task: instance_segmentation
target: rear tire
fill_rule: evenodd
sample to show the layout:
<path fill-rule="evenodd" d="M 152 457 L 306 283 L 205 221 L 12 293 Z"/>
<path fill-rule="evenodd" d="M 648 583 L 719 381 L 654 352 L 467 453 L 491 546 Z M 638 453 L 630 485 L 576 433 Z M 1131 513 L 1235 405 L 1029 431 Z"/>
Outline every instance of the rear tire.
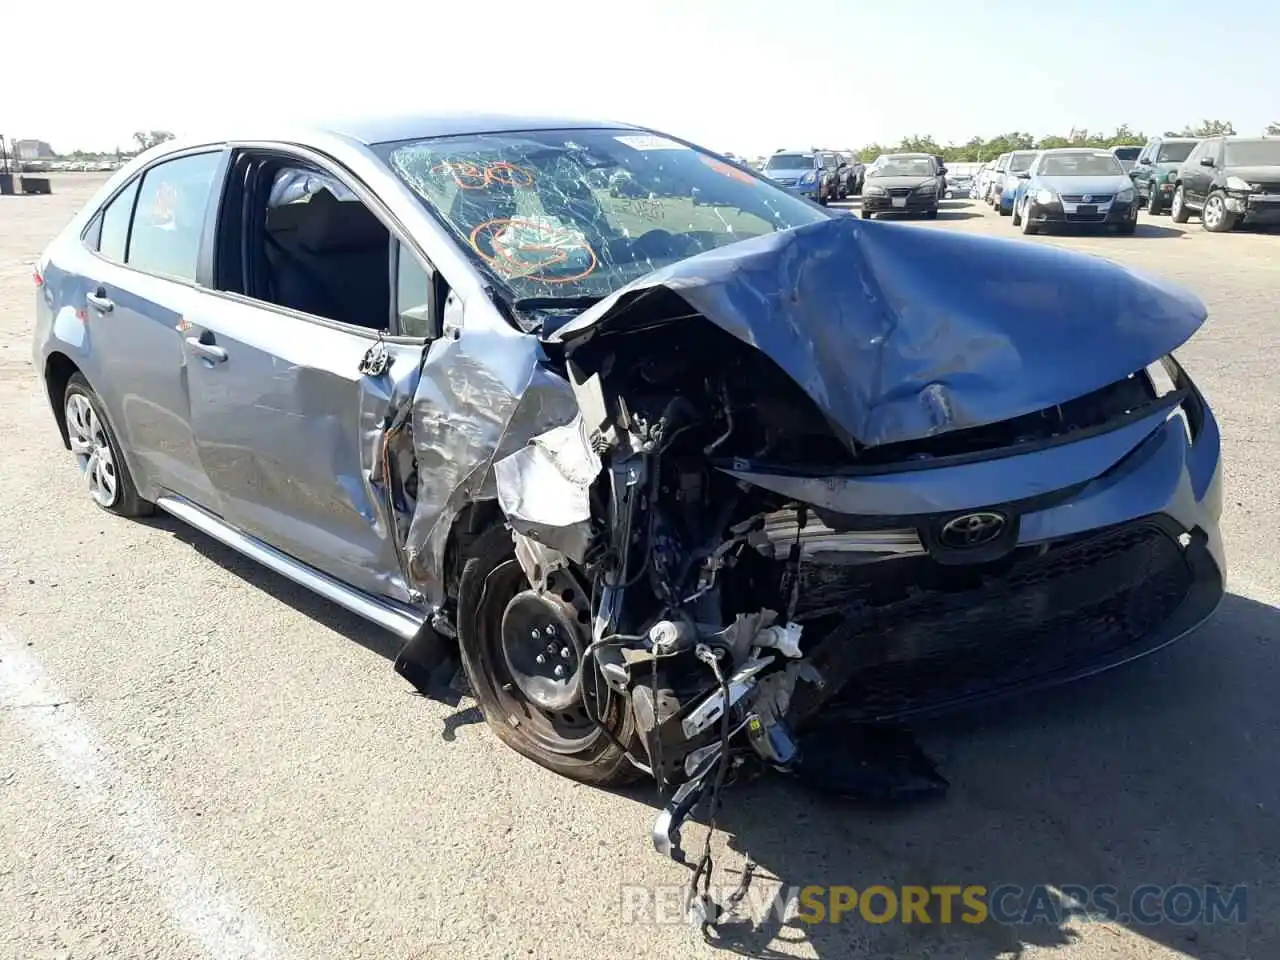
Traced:
<path fill-rule="evenodd" d="M 1149 194 L 1147 206 L 1147 213 L 1152 216 L 1156 216 L 1163 213 L 1164 209 L 1161 203 L 1159 192 L 1153 183 L 1149 188 Z"/>
<path fill-rule="evenodd" d="M 634 781 L 640 773 L 620 748 L 597 728 L 583 728 L 583 735 L 570 737 L 555 721 L 570 714 L 547 713 L 529 701 L 511 680 L 509 662 L 503 657 L 503 617 L 512 598 L 530 586 L 515 556 L 512 538 L 504 524 L 489 529 L 474 541 L 462 573 L 458 604 L 458 639 L 460 656 L 468 684 L 490 728 L 498 738 L 521 755 L 560 775 L 595 786 L 614 786 Z M 629 745 L 635 736 L 630 703 L 614 692 L 605 698 L 601 719 L 621 743 Z"/>
<path fill-rule="evenodd" d="M 99 507 L 119 516 L 130 518 L 148 516 L 154 513 L 154 504 L 141 497 L 131 476 L 120 445 L 111 428 L 103 404 L 85 378 L 79 372 L 71 374 L 64 392 L 63 405 L 68 437 L 84 478 L 87 490 Z"/>
<path fill-rule="evenodd" d="M 1172 200 L 1170 214 L 1173 223 L 1184 224 L 1189 220 L 1190 212 L 1186 205 L 1183 187 L 1180 183 L 1176 188 Z"/>
<path fill-rule="evenodd" d="M 927 210 L 925 214 L 926 218 L 932 220 L 936 220 L 939 214 L 939 210 L 936 206 Z"/>

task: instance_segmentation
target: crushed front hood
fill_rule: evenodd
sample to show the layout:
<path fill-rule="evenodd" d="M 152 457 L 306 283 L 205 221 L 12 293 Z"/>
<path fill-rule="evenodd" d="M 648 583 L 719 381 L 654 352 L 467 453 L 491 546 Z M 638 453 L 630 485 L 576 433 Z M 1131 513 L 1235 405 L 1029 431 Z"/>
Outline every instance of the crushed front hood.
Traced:
<path fill-rule="evenodd" d="M 663 288 L 675 294 L 708 320 L 772 358 L 831 419 L 865 447 L 907 441 L 1009 419 L 1054 406 L 1124 378 L 1184 343 L 1206 320 L 1204 304 L 1184 290 L 1105 260 L 1022 240 L 1002 240 L 837 215 L 830 220 L 737 243 L 674 264 L 634 281 L 549 335 L 570 353 L 587 339 L 662 320 L 646 307 Z"/>

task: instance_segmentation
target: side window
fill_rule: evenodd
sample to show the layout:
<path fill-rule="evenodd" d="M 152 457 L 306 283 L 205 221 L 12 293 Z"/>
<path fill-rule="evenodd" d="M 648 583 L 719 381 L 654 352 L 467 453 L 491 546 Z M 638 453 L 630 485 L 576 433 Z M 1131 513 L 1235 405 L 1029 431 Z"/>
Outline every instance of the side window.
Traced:
<path fill-rule="evenodd" d="M 129 227 L 139 187 L 139 180 L 135 179 L 112 199 L 100 215 L 100 227 L 97 248 L 101 255 L 118 263 L 124 263 L 129 233 Z"/>
<path fill-rule="evenodd" d="M 158 164 L 145 172 L 140 187 L 125 259 L 128 265 L 142 271 L 189 281 L 195 280 L 207 209 L 216 176 L 220 167 L 221 153 L 213 152 L 183 157 Z"/>
<path fill-rule="evenodd" d="M 240 294 L 265 303 L 367 330 L 389 331 L 396 289 L 410 281 L 407 273 L 402 277 L 395 258 L 398 244 L 378 216 L 335 174 L 298 159 L 274 153 L 247 152 L 238 159 L 236 169 L 245 171 L 245 177 L 235 176 L 223 210 L 244 210 L 244 215 L 230 218 L 218 246 L 218 262 L 215 271 L 217 289 Z M 411 258 L 405 257 L 406 272 Z"/>
<path fill-rule="evenodd" d="M 399 323 L 399 334 L 406 336 L 426 338 L 430 336 L 430 309 L 431 287 L 430 276 L 413 253 L 397 242 L 396 247 L 397 264 L 396 275 L 396 307 Z"/>
<path fill-rule="evenodd" d="M 1202 141 L 1193 149 L 1186 162 L 1189 165 L 1197 165 L 1206 152 L 1206 141 Z"/>

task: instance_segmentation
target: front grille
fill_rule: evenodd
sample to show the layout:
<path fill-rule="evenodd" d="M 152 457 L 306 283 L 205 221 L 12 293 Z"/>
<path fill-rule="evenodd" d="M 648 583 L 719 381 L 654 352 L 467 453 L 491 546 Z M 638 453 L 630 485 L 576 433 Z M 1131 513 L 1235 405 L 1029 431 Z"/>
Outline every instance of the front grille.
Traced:
<path fill-rule="evenodd" d="M 774 182 L 780 185 L 790 187 L 797 185 L 799 181 L 798 178 L 790 177 L 774 177 Z"/>
<path fill-rule="evenodd" d="M 1111 203 L 1114 195 L 1106 194 L 1071 195 L 1062 194 L 1062 200 L 1066 202 L 1101 204 Z"/>
<path fill-rule="evenodd" d="M 909 196 L 912 192 L 912 188 L 889 188 L 887 191 L 888 195 L 892 197 L 898 197 Z"/>
<path fill-rule="evenodd" d="M 1154 521 L 1138 521 L 1064 540 L 1044 550 L 1023 547 L 1003 573 L 976 577 L 981 582 L 951 583 L 921 575 L 938 566 L 930 558 L 914 558 L 875 565 L 878 572 L 896 571 L 900 583 L 912 584 L 906 596 L 876 605 L 874 584 L 844 610 L 845 619 L 813 650 L 819 670 L 844 687 L 837 700 L 843 716 L 866 721 L 986 693 L 1072 668 L 1085 667 L 1149 636 L 1175 612 L 1192 585 L 1192 573 L 1179 545 Z"/>
<path fill-rule="evenodd" d="M 1085 215 L 1072 213 L 1070 214 L 1064 214 L 1064 221 L 1071 223 L 1095 223 L 1104 222 L 1106 218 L 1106 214 L 1099 214 Z"/>

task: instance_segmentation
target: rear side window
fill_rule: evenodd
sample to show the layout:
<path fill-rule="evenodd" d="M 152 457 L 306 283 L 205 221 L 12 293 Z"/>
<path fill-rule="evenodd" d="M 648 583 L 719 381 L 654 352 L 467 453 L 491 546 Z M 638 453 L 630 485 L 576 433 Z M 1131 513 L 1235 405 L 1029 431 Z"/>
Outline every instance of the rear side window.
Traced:
<path fill-rule="evenodd" d="M 98 250 L 101 255 L 120 264 L 124 262 L 126 253 L 130 222 L 140 182 L 136 178 L 108 204 L 102 213 L 98 245 Z"/>
<path fill-rule="evenodd" d="M 195 280 L 207 208 L 221 159 L 220 153 L 213 152 L 182 157 L 158 164 L 145 172 L 138 195 L 125 261 L 129 266 L 146 272 L 188 281 Z"/>

